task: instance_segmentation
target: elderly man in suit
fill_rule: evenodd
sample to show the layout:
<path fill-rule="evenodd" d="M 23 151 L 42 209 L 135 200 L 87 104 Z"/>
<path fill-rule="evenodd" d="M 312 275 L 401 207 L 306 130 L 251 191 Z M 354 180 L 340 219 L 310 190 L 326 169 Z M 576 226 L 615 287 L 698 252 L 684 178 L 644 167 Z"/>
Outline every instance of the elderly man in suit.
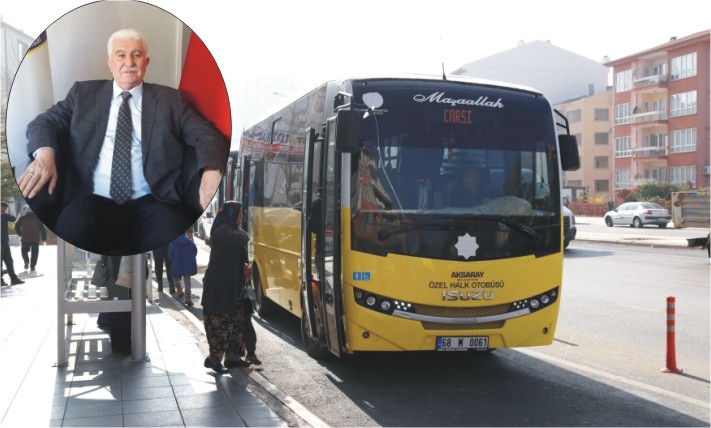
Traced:
<path fill-rule="evenodd" d="M 150 251 L 165 244 L 187 229 L 200 214 L 186 208 L 187 190 L 191 174 L 199 181 L 199 209 L 207 206 L 219 185 L 229 152 L 229 141 L 208 122 L 188 107 L 176 89 L 143 81 L 150 61 L 146 42 L 142 34 L 132 29 L 116 31 L 109 39 L 107 63 L 114 80 L 75 82 L 67 97 L 28 124 L 28 153 L 32 160 L 18 181 L 21 192 L 30 201 L 42 192 L 52 195 L 60 184 L 63 190 L 61 208 L 54 229 L 58 236 L 76 246 L 95 253 L 111 255 L 127 255 Z"/>

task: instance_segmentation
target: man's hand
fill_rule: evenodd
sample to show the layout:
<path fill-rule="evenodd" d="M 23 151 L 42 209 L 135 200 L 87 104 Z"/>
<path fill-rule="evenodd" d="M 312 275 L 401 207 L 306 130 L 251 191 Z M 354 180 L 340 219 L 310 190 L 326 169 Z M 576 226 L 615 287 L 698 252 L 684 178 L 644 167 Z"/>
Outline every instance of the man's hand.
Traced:
<path fill-rule="evenodd" d="M 216 192 L 222 178 L 222 173 L 216 168 L 205 168 L 203 171 L 199 190 L 200 204 L 203 210 L 206 209 Z"/>
<path fill-rule="evenodd" d="M 39 149 L 36 154 L 35 160 L 30 163 L 23 173 L 18 181 L 19 188 L 25 198 L 30 199 L 34 197 L 49 183 L 48 191 L 50 195 L 54 192 L 57 182 L 57 173 L 54 149 L 47 147 Z"/>

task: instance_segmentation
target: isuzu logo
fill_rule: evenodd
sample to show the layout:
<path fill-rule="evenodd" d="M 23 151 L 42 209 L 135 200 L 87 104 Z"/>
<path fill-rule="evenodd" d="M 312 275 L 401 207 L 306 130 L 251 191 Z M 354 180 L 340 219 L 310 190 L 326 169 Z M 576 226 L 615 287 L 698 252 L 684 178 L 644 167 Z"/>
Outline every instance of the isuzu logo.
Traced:
<path fill-rule="evenodd" d="M 492 290 L 484 291 L 486 290 L 469 290 L 465 291 L 453 290 L 442 290 L 442 301 L 466 301 L 473 300 L 471 301 L 494 300 L 494 291 Z"/>

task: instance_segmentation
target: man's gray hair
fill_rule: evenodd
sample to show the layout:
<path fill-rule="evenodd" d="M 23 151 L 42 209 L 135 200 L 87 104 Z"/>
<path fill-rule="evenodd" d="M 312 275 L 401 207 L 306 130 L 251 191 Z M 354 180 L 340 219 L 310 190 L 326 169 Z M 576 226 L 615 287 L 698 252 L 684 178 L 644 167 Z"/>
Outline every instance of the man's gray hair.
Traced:
<path fill-rule="evenodd" d="M 117 39 L 122 40 L 131 39 L 140 40 L 143 45 L 145 53 L 147 54 L 147 44 L 144 37 L 142 33 L 134 29 L 122 29 L 113 33 L 110 37 L 107 44 L 107 49 L 108 57 L 110 58 L 112 54 L 113 41 Z"/>

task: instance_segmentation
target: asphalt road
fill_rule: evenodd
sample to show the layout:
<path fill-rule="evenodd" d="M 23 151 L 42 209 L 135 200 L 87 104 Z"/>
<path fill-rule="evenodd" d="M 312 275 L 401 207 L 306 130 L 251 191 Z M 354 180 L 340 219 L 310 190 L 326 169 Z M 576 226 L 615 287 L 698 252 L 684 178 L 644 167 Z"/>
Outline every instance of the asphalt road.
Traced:
<path fill-rule="evenodd" d="M 313 360 L 302 349 L 298 319 L 283 311 L 268 319 L 254 318 L 258 336 L 258 354 L 265 365 L 261 375 L 330 425 L 339 426 L 697 426 L 709 426 L 709 261 L 704 250 L 675 247 L 633 246 L 574 240 L 565 254 L 563 299 L 554 345 L 544 347 L 498 350 L 490 354 L 384 353 L 359 354 L 342 359 Z M 669 374 L 659 371 L 666 363 L 666 296 L 675 295 L 677 303 L 677 363 L 683 374 Z M 632 229 L 637 234 L 692 232 L 687 229 Z M 597 225 L 581 221 L 578 226 L 583 236 Z M 190 312 L 201 320 L 199 297 Z M 603 224 L 599 227 L 624 234 L 625 227 L 607 228 Z M 199 296 L 200 286 L 192 291 Z"/>

